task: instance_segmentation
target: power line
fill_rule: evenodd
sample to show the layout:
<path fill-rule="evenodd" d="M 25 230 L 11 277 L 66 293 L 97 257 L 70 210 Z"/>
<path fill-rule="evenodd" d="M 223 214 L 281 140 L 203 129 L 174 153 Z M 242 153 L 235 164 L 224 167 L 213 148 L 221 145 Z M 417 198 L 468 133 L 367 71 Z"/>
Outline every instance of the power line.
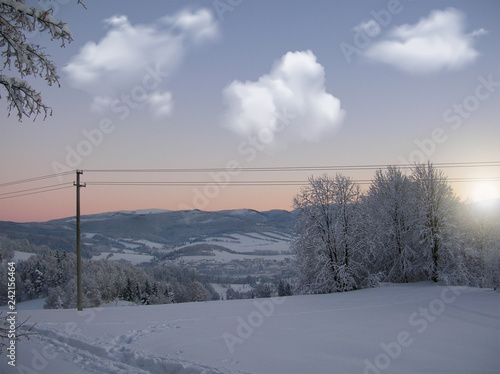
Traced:
<path fill-rule="evenodd" d="M 31 182 L 33 182 L 56 177 L 60 177 L 71 174 L 74 174 L 74 171 L 69 171 L 67 172 L 59 173 L 42 176 L 24 179 L 0 184 L 0 187 L 12 186 L 13 185 L 26 183 Z"/>
<path fill-rule="evenodd" d="M 122 181 L 123 182 L 112 181 L 86 182 L 88 186 L 102 186 L 106 187 L 113 186 L 152 186 L 175 187 L 195 187 L 213 185 L 221 186 L 250 187 L 273 186 L 304 186 L 308 184 L 308 180 L 273 180 L 268 181 L 230 181 L 226 182 L 208 181 L 182 181 L 170 182 Z M 4 193 L 0 194 L 0 200 L 8 199 L 54 191 L 69 188 L 74 186 L 63 184 L 54 185 L 41 187 Z M 446 178 L 446 181 L 453 183 L 483 182 L 500 182 L 500 177 L 493 177 L 491 178 Z M 362 179 L 353 179 L 353 182 L 362 185 L 368 185 L 372 183 L 372 180 Z"/>
<path fill-rule="evenodd" d="M 1 193 L 0 196 L 10 195 L 15 194 L 26 192 L 39 190 L 47 188 L 56 187 L 64 185 L 67 185 L 67 183 L 61 183 L 63 184 L 58 184 L 40 187 L 21 190 L 11 192 Z"/>
<path fill-rule="evenodd" d="M 206 181 L 159 181 L 155 182 L 149 181 L 101 181 L 87 182 L 87 185 L 92 186 L 183 186 L 181 187 L 192 186 L 218 185 L 245 186 L 299 186 L 306 185 L 310 182 L 307 180 L 286 180 L 242 181 L 229 181 L 223 182 L 211 180 Z M 474 182 L 488 181 L 493 182 L 500 181 L 500 177 L 483 178 L 471 177 L 470 178 L 464 177 L 462 178 L 444 178 L 451 183 Z M 353 179 L 353 182 L 360 184 L 370 184 L 374 181 L 366 179 Z"/>
<path fill-rule="evenodd" d="M 303 186 L 308 184 L 308 180 L 254 180 L 221 182 L 213 180 L 207 181 L 161 181 L 157 182 L 145 181 L 100 181 L 88 182 L 88 185 L 101 186 L 175 186 L 190 187 L 211 185 L 252 186 Z M 360 165 L 318 166 L 289 166 L 267 167 L 242 167 L 233 170 L 253 172 L 281 172 L 314 171 L 345 171 L 366 170 L 387 168 L 389 165 L 377 164 Z M 228 172 L 229 168 L 168 168 L 166 169 L 92 169 L 84 171 L 88 173 L 193 173 Z M 57 184 L 47 186 L 1 193 L 0 200 L 47 192 L 71 187 L 64 184 Z M 500 167 L 500 161 L 483 161 L 479 162 L 453 162 L 432 164 L 438 168 Z M 0 187 L 5 187 L 68 175 L 74 171 L 65 172 L 35 177 L 0 184 Z M 464 177 L 462 178 L 447 178 L 446 180 L 451 183 L 477 182 L 486 181 L 493 182 L 500 181 L 499 177 Z M 353 182 L 364 185 L 371 184 L 373 180 L 361 179 L 353 179 Z M 416 164 L 395 165 L 400 168 L 412 168 Z"/>
<path fill-rule="evenodd" d="M 40 190 L 40 191 L 24 193 L 17 195 L 14 196 L 0 197 L 0 200 L 2 200 L 20 197 L 23 196 L 38 194 L 52 191 L 64 189 L 73 187 L 72 185 L 69 185 L 61 187 L 45 190 Z M 44 189 L 44 187 L 42 187 L 38 189 Z M 21 191 L 16 191 L 19 192 Z"/>
<path fill-rule="evenodd" d="M 367 164 L 365 165 L 337 165 L 315 166 L 289 166 L 267 167 L 235 167 L 234 169 L 217 167 L 215 168 L 164 168 L 142 169 L 90 169 L 84 171 L 87 173 L 195 173 L 218 172 L 232 170 L 236 171 L 259 172 L 314 171 L 323 170 L 338 171 L 361 170 L 371 170 L 387 168 L 390 165 L 384 164 Z M 484 161 L 482 162 L 459 162 L 437 163 L 433 164 L 434 167 L 441 168 L 479 167 L 500 167 L 500 161 Z M 402 164 L 394 166 L 405 169 L 415 167 L 415 164 Z"/>
<path fill-rule="evenodd" d="M 336 171 L 369 170 L 388 168 L 389 164 L 366 164 L 364 165 L 336 165 L 314 166 L 288 166 L 266 167 L 238 167 L 233 170 L 237 171 L 258 172 L 317 171 L 323 170 Z M 195 173 L 218 172 L 231 170 L 229 168 L 216 167 L 212 168 L 175 168 L 135 169 L 90 169 L 84 171 L 87 173 Z M 480 161 L 478 162 L 459 162 L 437 163 L 432 165 L 439 168 L 481 167 L 500 167 L 500 161 Z M 65 172 L 35 177 L 8 182 L 0 184 L 0 187 L 5 187 L 20 184 L 39 181 L 46 179 L 65 176 L 70 174 L 74 174 L 74 170 Z M 402 164 L 394 166 L 401 168 L 412 168 L 416 164 Z"/>
<path fill-rule="evenodd" d="M 98 181 L 88 182 L 89 185 L 168 185 L 177 186 L 194 185 L 217 184 L 235 184 L 233 185 L 248 184 L 250 185 L 255 184 L 298 184 L 307 183 L 307 181 L 301 180 L 268 180 L 256 181 L 252 180 L 244 181 L 234 181 L 220 182 L 212 180 L 210 181 L 159 181 L 155 182 L 151 181 Z"/>

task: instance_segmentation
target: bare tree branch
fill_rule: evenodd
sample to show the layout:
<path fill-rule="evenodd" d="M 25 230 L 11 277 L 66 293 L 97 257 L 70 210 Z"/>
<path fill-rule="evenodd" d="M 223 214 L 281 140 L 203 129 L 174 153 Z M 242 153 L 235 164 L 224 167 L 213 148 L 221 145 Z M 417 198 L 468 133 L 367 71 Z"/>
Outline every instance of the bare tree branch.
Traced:
<path fill-rule="evenodd" d="M 10 342 L 11 338 L 9 337 L 10 331 L 10 325 L 7 319 L 7 315 L 3 316 L 1 311 L 0 314 L 0 355 L 4 347 L 9 345 L 4 341 Z M 36 324 L 29 326 L 27 330 L 25 330 L 20 334 L 21 327 L 26 325 L 26 324 L 29 319 L 29 316 L 27 319 L 20 323 L 15 326 L 15 330 L 16 332 L 14 340 L 17 342 L 23 339 L 29 340 L 30 336 L 34 334 L 30 332 Z"/>

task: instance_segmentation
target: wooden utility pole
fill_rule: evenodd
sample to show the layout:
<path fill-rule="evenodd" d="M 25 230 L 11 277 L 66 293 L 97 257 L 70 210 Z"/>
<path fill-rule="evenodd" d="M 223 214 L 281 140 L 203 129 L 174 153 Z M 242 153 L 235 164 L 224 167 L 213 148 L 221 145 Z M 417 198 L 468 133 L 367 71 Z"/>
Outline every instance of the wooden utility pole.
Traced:
<path fill-rule="evenodd" d="M 81 257 L 81 244 L 80 221 L 80 187 L 86 187 L 86 183 L 82 184 L 80 182 L 80 176 L 84 172 L 81 170 L 76 170 L 76 182 L 74 182 L 74 186 L 76 186 L 76 245 L 77 267 L 77 310 L 81 312 L 83 308 L 82 303 L 82 280 Z"/>

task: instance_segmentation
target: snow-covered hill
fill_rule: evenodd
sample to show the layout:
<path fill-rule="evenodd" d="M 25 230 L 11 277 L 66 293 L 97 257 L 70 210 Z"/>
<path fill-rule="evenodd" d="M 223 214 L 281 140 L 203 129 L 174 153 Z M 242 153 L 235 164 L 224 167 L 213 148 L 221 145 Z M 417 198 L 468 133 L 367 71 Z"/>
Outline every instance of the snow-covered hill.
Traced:
<path fill-rule="evenodd" d="M 194 256 L 214 260 L 246 259 L 246 256 L 281 255 L 289 251 L 289 243 L 293 234 L 294 216 L 292 212 L 277 210 L 262 212 L 247 209 L 229 210 L 214 212 L 205 212 L 197 210 L 187 211 L 171 211 L 155 209 L 133 211 L 121 211 L 82 216 L 81 222 L 84 257 L 105 258 L 112 260 L 125 259 L 135 264 L 150 261 L 154 255 L 171 253 L 168 259 L 180 259 L 187 257 L 192 260 Z M 73 251 L 75 246 L 75 217 L 71 217 L 52 221 L 27 223 L 0 222 L 0 234 L 15 238 L 26 238 L 35 244 L 45 244 L 56 250 Z"/>
<path fill-rule="evenodd" d="M 5 355 L 0 356 L 0 372 L 4 374 L 25 373 L 80 373 L 206 373 L 302 374 L 343 373 L 377 374 L 386 373 L 437 373 L 441 374 L 474 373 L 498 373 L 500 368 L 499 356 L 500 346 L 500 294 L 492 290 L 438 286 L 428 283 L 394 285 L 339 294 L 298 296 L 276 299 L 262 299 L 164 305 L 91 309 L 78 312 L 71 310 L 35 310 L 19 311 L 17 318 L 21 321 L 31 315 L 29 323 L 36 323 L 32 340 L 17 343 L 16 369 L 7 365 Z"/>

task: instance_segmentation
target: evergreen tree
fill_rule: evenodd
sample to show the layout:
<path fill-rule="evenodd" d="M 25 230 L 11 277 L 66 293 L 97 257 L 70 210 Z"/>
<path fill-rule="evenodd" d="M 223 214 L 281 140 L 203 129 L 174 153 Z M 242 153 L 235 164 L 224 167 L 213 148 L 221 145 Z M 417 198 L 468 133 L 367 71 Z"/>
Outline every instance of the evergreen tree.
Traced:
<path fill-rule="evenodd" d="M 257 298 L 268 298 L 272 296 L 272 289 L 270 285 L 265 283 L 264 284 L 260 283 L 256 286 L 255 290 L 255 294 Z"/>
<path fill-rule="evenodd" d="M 278 287 L 278 296 L 286 296 L 286 291 L 285 284 L 283 280 L 280 280 Z"/>
<path fill-rule="evenodd" d="M 142 304 L 147 305 L 149 305 L 151 302 L 151 287 L 148 280 L 146 280 L 143 292 L 142 291 L 141 297 L 140 299 Z"/>
<path fill-rule="evenodd" d="M 31 283 L 33 287 L 33 293 L 35 298 L 40 296 L 44 288 L 44 275 L 41 269 L 42 269 L 41 262 L 39 261 L 38 260 L 31 274 Z"/>

